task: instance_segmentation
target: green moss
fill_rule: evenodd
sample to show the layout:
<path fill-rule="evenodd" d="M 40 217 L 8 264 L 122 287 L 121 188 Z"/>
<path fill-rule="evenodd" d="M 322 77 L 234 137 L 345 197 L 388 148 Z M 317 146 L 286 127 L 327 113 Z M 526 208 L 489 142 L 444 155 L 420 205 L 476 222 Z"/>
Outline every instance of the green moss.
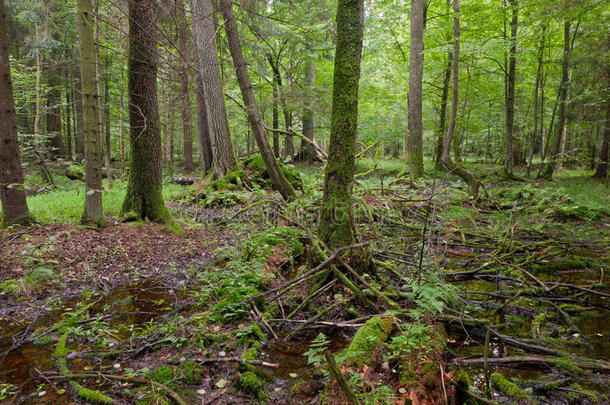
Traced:
<path fill-rule="evenodd" d="M 260 341 L 266 339 L 266 335 L 262 332 L 260 328 L 256 323 L 253 323 L 248 326 L 236 332 L 236 336 L 239 338 L 237 342 L 240 347 L 255 346 L 260 345 Z"/>
<path fill-rule="evenodd" d="M 243 393 L 255 396 L 259 401 L 264 402 L 268 402 L 268 396 L 264 389 L 264 384 L 254 372 L 248 371 L 239 376 L 239 378 L 237 382 L 237 386 Z"/>
<path fill-rule="evenodd" d="M 583 370 L 583 369 L 576 365 L 570 362 L 570 360 L 561 360 L 556 362 L 555 367 L 560 370 L 570 374 L 579 375 L 583 375 L 587 373 Z"/>
<path fill-rule="evenodd" d="M 368 320 L 358 331 L 354 337 L 346 352 L 346 358 L 351 365 L 358 367 L 371 361 L 375 350 L 381 347 L 388 337 L 393 328 L 393 323 L 391 318 L 374 317 Z"/>
<path fill-rule="evenodd" d="M 175 378 L 175 371 L 173 367 L 169 366 L 164 366 L 150 372 L 149 377 L 153 380 L 161 384 L 166 384 L 171 381 Z"/>
<path fill-rule="evenodd" d="M 113 399 L 107 396 L 96 390 L 92 390 L 85 387 L 74 381 L 70 381 L 70 385 L 74 391 L 77 396 L 88 402 L 103 404 L 113 404 L 115 403 Z"/>
<path fill-rule="evenodd" d="M 257 360 L 259 354 L 258 349 L 253 347 L 247 350 L 242 353 L 241 358 L 245 360 Z"/>
<path fill-rule="evenodd" d="M 499 372 L 494 372 L 491 377 L 492 384 L 501 392 L 506 395 L 511 397 L 523 399 L 530 399 L 529 395 L 522 389 L 512 382 L 508 380 Z"/>
<path fill-rule="evenodd" d="M 136 405 L 170 405 L 170 403 L 165 397 L 162 393 L 157 392 L 154 392 L 147 394 L 140 400 L 136 402 Z"/>
<path fill-rule="evenodd" d="M 197 362 L 190 360 L 183 362 L 181 366 L 182 370 L 182 374 L 184 382 L 189 385 L 195 385 L 199 383 L 201 379 L 201 370 L 199 365 Z"/>
<path fill-rule="evenodd" d="M 580 259 L 565 259 L 567 260 L 562 260 L 551 263 L 539 265 L 533 265 L 532 270 L 536 272 L 554 272 L 566 270 L 570 270 L 584 268 L 589 264 L 585 261 Z"/>

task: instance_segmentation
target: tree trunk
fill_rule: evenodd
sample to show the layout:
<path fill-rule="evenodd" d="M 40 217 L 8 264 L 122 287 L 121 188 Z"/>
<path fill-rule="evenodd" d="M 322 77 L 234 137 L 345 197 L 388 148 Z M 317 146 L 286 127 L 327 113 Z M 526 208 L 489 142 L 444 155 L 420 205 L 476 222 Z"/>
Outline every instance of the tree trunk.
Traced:
<path fill-rule="evenodd" d="M 126 161 L 124 127 L 124 96 L 125 88 L 124 67 L 123 60 L 120 60 L 120 91 L 119 112 L 119 116 L 120 150 L 120 155 L 122 175 L 125 176 L 126 172 Z M 122 40 L 120 48 L 122 50 L 124 49 Z"/>
<path fill-rule="evenodd" d="M 453 0 L 453 6 L 454 12 L 453 23 L 454 39 L 452 83 L 452 100 L 450 118 L 443 146 L 442 161 L 444 165 L 450 172 L 454 173 L 464 180 L 470 187 L 472 197 L 476 199 L 478 197 L 481 184 L 475 176 L 463 167 L 451 161 L 451 147 L 452 141 L 455 131 L 457 121 L 459 76 L 459 51 L 460 31 L 459 8 L 459 0 Z"/>
<path fill-rule="evenodd" d="M 66 113 L 65 117 L 66 139 L 65 157 L 69 160 L 73 160 L 72 147 L 72 133 L 73 123 L 72 118 L 73 114 L 72 113 L 73 91 L 71 87 L 71 83 L 69 83 L 69 87 L 66 91 Z M 69 76 L 66 77 L 69 79 Z"/>
<path fill-rule="evenodd" d="M 357 132 L 359 78 L 360 77 L 364 19 L 364 0 L 339 0 L 336 15 L 337 24 L 336 49 L 335 53 L 330 140 L 328 158 L 325 170 L 324 190 L 320 216 L 319 233 L 323 241 L 332 248 L 348 246 L 354 243 L 356 236 L 353 214 L 352 196 L 355 165 L 355 147 Z"/>
<path fill-rule="evenodd" d="M 284 119 L 285 129 L 288 133 L 292 131 L 293 123 L 293 114 L 291 110 L 288 106 L 286 101 L 285 96 L 282 90 L 280 90 L 280 100 L 282 104 Z M 284 155 L 287 157 L 293 157 L 295 152 L 294 141 L 293 136 L 287 134 L 285 137 L 285 146 Z M 286 78 L 286 82 L 287 86 L 291 87 L 291 75 L 287 72 Z"/>
<path fill-rule="evenodd" d="M 570 49 L 570 22 L 566 20 L 564 24 L 564 49 L 562 63 L 562 77 L 558 94 L 558 121 L 555 128 L 556 133 L 553 139 L 551 155 L 545 169 L 542 174 L 542 178 L 551 179 L 557 165 L 558 157 L 560 153 L 562 133 L 564 124 L 566 117 L 566 106 L 568 93 L 569 81 Z"/>
<path fill-rule="evenodd" d="M 409 162 L 411 179 L 415 180 L 419 178 L 424 174 L 422 140 L 422 88 L 423 72 L 424 50 L 423 34 L 424 20 L 424 0 L 411 0 L 411 20 L 409 86 L 408 95 L 408 142 Z"/>
<path fill-rule="evenodd" d="M 107 101 L 102 99 L 101 95 L 102 93 L 101 68 L 99 50 L 99 33 L 100 29 L 99 18 L 99 6 L 100 0 L 97 0 L 95 10 L 95 60 L 97 92 L 98 96 L 97 101 L 97 111 L 99 115 L 98 121 L 99 129 L 99 134 L 102 140 L 101 144 L 106 174 L 109 183 L 112 183 L 112 172 L 110 164 L 110 139 L 104 135 L 104 122 L 110 118 L 106 115 L 104 106 Z"/>
<path fill-rule="evenodd" d="M 307 50 L 309 54 L 306 56 L 305 73 L 305 79 L 303 99 L 303 116 L 302 118 L 303 134 L 307 139 L 314 140 L 314 123 L 313 106 L 312 108 L 315 76 L 315 66 L 313 62 L 313 40 L 310 40 L 307 45 Z M 317 157 L 313 145 L 309 142 L 301 140 L 300 148 L 297 157 L 297 161 L 310 162 L 316 161 Z"/>
<path fill-rule="evenodd" d="M 48 74 L 49 90 L 47 98 L 46 121 L 46 138 L 48 139 L 49 151 L 52 158 L 58 158 L 64 155 L 64 151 L 61 127 L 61 93 L 58 72 L 54 69 L 49 69 Z"/>
<path fill-rule="evenodd" d="M 534 91 L 534 118 L 532 134 L 528 141 L 527 174 L 529 177 L 531 168 L 534 151 L 534 146 L 538 133 L 538 118 L 539 99 L 538 95 L 542 78 L 543 60 L 544 48 L 545 42 L 546 24 L 544 24 L 542 28 L 542 32 L 540 45 L 538 53 L 538 66 Z"/>
<path fill-rule="evenodd" d="M 76 69 L 75 76 L 76 80 L 74 96 L 74 103 L 76 118 L 75 147 L 75 160 L 80 163 L 84 157 L 84 118 L 82 90 L 82 81 L 80 69 Z"/>
<path fill-rule="evenodd" d="M 443 148 L 445 132 L 446 132 L 446 120 L 447 102 L 451 77 L 453 57 L 451 48 L 448 51 L 446 67 L 444 73 L 442 93 L 441 97 L 440 120 L 439 127 L 437 133 L 437 143 L 435 157 L 436 165 L 437 169 L 442 164 L 441 159 Z"/>
<path fill-rule="evenodd" d="M 280 149 L 279 134 L 277 131 L 279 128 L 279 86 L 277 77 L 274 73 L 273 88 L 273 98 L 272 119 L 273 139 L 273 151 L 276 158 L 280 158 Z"/>
<path fill-rule="evenodd" d="M 222 177 L 236 162 L 235 156 L 229 130 L 219 62 L 216 45 L 216 35 L 213 0 L 191 0 L 193 13 L 193 26 L 198 52 L 200 73 L 203 79 L 203 85 L 209 132 L 211 136 L 212 154 L 212 170 L 214 178 Z"/>
<path fill-rule="evenodd" d="M 4 0 L 0 0 L 0 143 L 3 147 L 0 147 L 0 199 L 2 206 L 2 220 L 0 225 L 11 225 L 17 223 L 26 223 L 29 219 L 29 214 L 23 182 L 23 177 L 18 140 L 15 107 L 12 90 L 7 39 L 7 17 L 5 13 Z"/>
<path fill-rule="evenodd" d="M 83 224 L 94 224 L 101 226 L 104 220 L 102 202 L 102 186 L 101 157 L 102 149 L 99 123 L 98 104 L 99 94 L 96 79 L 94 32 L 94 16 L 91 0 L 77 0 L 80 56 L 80 65 L 82 84 L 83 110 L 85 173 L 85 208 L 81 220 Z"/>
<path fill-rule="evenodd" d="M 131 152 L 130 170 L 126 196 L 122 208 L 123 214 L 131 218 L 149 219 L 155 222 L 167 222 L 171 217 L 163 202 L 162 189 L 161 150 L 157 95 L 157 26 L 158 6 L 156 0 L 130 0 L 129 5 L 129 47 L 128 80 Z"/>
<path fill-rule="evenodd" d="M 514 163 L 513 158 L 514 117 L 515 107 L 515 93 L 516 71 L 516 56 L 517 40 L 518 18 L 518 7 L 517 0 L 510 0 L 510 4 L 512 9 L 512 18 L 510 24 L 511 33 L 510 38 L 509 63 L 509 68 L 507 74 L 507 88 L 505 112 L 506 116 L 504 146 L 504 175 L 510 179 L 513 175 L 513 167 Z"/>
<path fill-rule="evenodd" d="M 213 156 L 211 140 L 209 129 L 208 117 L 206 107 L 202 79 L 198 70 L 194 74 L 194 78 L 196 82 L 197 121 L 200 152 L 200 158 L 203 172 L 207 172 L 212 168 L 213 160 Z"/>
<path fill-rule="evenodd" d="M 224 25 L 237 77 L 244 102 L 248 114 L 248 118 L 258 145 L 259 150 L 267 168 L 267 172 L 275 187 L 286 200 L 292 199 L 295 195 L 294 190 L 284 175 L 280 170 L 269 144 L 262 119 L 256 105 L 256 102 L 248 74 L 247 67 L 243 54 L 240 40 L 238 35 L 235 17 L 233 12 L 231 0 L 221 0 L 221 8 L 223 16 L 225 20 Z"/>
<path fill-rule="evenodd" d="M 599 160 L 594 177 L 597 178 L 608 178 L 608 165 L 609 153 L 610 131 L 610 100 L 607 99 L 606 112 L 605 122 L 604 127 L 604 132 Z"/>
<path fill-rule="evenodd" d="M 188 63 L 187 57 L 188 53 L 187 42 L 187 38 L 189 35 L 188 28 L 188 24 L 186 20 L 184 4 L 184 0 L 176 0 L 176 7 L 178 26 L 180 56 L 181 60 L 181 71 L 180 69 L 182 107 L 181 114 L 183 131 L 184 149 L 184 168 L 185 172 L 189 173 L 193 171 L 193 149 L 191 131 L 191 113 L 190 109 Z"/>

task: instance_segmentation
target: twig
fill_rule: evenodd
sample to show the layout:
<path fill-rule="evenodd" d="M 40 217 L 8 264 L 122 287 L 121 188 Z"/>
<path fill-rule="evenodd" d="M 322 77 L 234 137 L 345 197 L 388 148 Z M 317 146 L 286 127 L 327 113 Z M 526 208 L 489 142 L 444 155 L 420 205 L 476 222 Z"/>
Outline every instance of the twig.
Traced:
<path fill-rule="evenodd" d="M 259 360 L 249 360 L 236 357 L 225 357 L 221 358 L 217 358 L 197 359 L 191 359 L 197 362 L 202 364 L 206 363 L 223 362 L 230 362 L 245 363 L 255 365 L 259 365 L 272 368 L 279 368 L 280 365 L 276 363 L 271 363 Z"/>

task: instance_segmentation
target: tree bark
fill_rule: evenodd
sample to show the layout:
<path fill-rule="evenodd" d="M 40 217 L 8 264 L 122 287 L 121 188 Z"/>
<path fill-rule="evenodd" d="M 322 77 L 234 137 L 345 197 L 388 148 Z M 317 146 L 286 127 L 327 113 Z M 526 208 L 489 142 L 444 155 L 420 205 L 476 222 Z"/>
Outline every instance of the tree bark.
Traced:
<path fill-rule="evenodd" d="M 259 150 L 267 168 L 267 172 L 275 187 L 280 193 L 284 199 L 289 200 L 294 198 L 295 194 L 294 190 L 284 175 L 280 170 L 269 144 L 262 119 L 258 110 L 251 83 L 249 78 L 246 64 L 243 54 L 240 40 L 238 35 L 235 17 L 233 12 L 231 0 L 221 0 L 221 8 L 224 19 L 224 25 L 237 77 L 245 106 L 247 110 L 248 118 L 258 145 Z"/>
<path fill-rule="evenodd" d="M 569 83 L 569 69 L 571 52 L 570 41 L 570 22 L 566 20 L 564 24 L 564 48 L 562 62 L 562 77 L 558 94 L 558 121 L 555 127 L 555 131 L 556 133 L 553 139 L 551 155 L 542 174 L 542 178 L 551 179 L 556 168 L 561 146 L 561 140 L 563 128 L 566 117 L 566 107 Z"/>
<path fill-rule="evenodd" d="M 610 131 L 610 99 L 607 99 L 606 110 L 606 114 L 604 128 L 604 132 L 599 160 L 594 177 L 597 178 L 608 178 L 608 165 L 609 153 Z"/>
<path fill-rule="evenodd" d="M 81 79 L 82 85 L 83 111 L 85 173 L 85 208 L 80 221 L 85 224 L 95 224 L 99 226 L 103 225 L 102 188 L 101 158 L 102 149 L 99 122 L 98 103 L 99 95 L 96 80 L 94 29 L 94 15 L 91 0 L 77 0 Z"/>
<path fill-rule="evenodd" d="M 82 90 L 82 81 L 80 69 L 76 69 L 75 74 L 76 84 L 75 82 L 74 103 L 76 118 L 75 146 L 75 160 L 80 163 L 84 157 L 84 118 Z"/>
<path fill-rule="evenodd" d="M 443 164 L 450 172 L 454 173 L 464 180 L 470 187 L 472 197 L 476 199 L 479 195 L 479 191 L 481 184 L 475 176 L 467 170 L 458 164 L 451 161 L 451 146 L 456 127 L 457 117 L 459 89 L 459 52 L 460 30 L 459 7 L 459 0 L 453 0 L 454 17 L 453 22 L 454 39 L 452 83 L 452 100 L 450 118 L 443 146 L 442 160 Z"/>
<path fill-rule="evenodd" d="M 200 158 L 202 166 L 202 170 L 206 172 L 212 169 L 213 161 L 213 154 L 206 106 L 202 79 L 198 70 L 194 73 L 196 84 L 196 89 L 197 117 L 198 133 L 200 152 Z"/>
<path fill-rule="evenodd" d="M 0 199 L 2 206 L 2 225 L 11 225 L 17 223 L 26 223 L 29 219 L 29 214 L 23 181 L 23 177 L 17 133 L 16 116 L 12 88 L 7 40 L 7 17 L 5 13 L 4 0 L 0 0 L 0 146 Z"/>
<path fill-rule="evenodd" d="M 185 172 L 189 173 L 193 171 L 193 150 L 191 130 L 191 113 L 190 109 L 188 63 L 187 57 L 188 53 L 187 42 L 187 38 L 189 35 L 188 28 L 188 24 L 186 20 L 184 4 L 184 0 L 176 0 L 176 8 L 178 25 L 179 39 L 179 46 L 181 54 L 181 65 L 180 69 L 181 85 L 181 95 L 182 107 L 181 114 L 183 131 L 184 151 L 184 168 Z"/>
<path fill-rule="evenodd" d="M 422 140 L 422 92 L 424 49 L 423 35 L 424 23 L 424 0 L 411 0 L 411 16 L 410 59 L 408 101 L 408 141 L 409 163 L 411 179 L 415 180 L 419 178 L 424 174 Z"/>
<path fill-rule="evenodd" d="M 129 46 L 128 81 L 131 153 L 130 170 L 126 196 L 121 210 L 126 217 L 148 219 L 154 222 L 167 222 L 171 217 L 164 204 L 162 195 L 161 140 L 159 125 L 157 90 L 157 27 L 158 5 L 156 0 L 130 0 L 129 5 Z"/>
<path fill-rule="evenodd" d="M 69 79 L 69 75 L 67 75 L 66 78 L 69 84 L 69 88 L 66 89 L 66 101 L 65 120 L 66 138 L 66 142 L 65 155 L 68 160 L 73 160 L 72 147 L 72 133 L 73 123 L 72 118 L 73 114 L 72 113 L 73 91 Z"/>
<path fill-rule="evenodd" d="M 337 8 L 337 37 L 334 66 L 330 141 L 328 158 L 325 170 L 324 190 L 320 217 L 319 234 L 323 241 L 332 248 L 352 245 L 356 236 L 353 213 L 352 196 L 355 165 L 355 147 L 357 132 L 359 78 L 360 77 L 364 19 L 364 0 L 339 0 Z"/>
<path fill-rule="evenodd" d="M 516 60 L 517 37 L 518 21 L 518 5 L 517 0 L 510 0 L 510 4 L 512 9 L 512 18 L 510 24 L 511 33 L 510 37 L 509 66 L 507 74 L 507 86 L 506 105 L 505 112 L 506 116 L 504 146 L 504 175 L 510 178 L 513 176 L 513 167 L 514 163 L 513 158 L 514 117 L 515 103 Z"/>
<path fill-rule="evenodd" d="M 220 68 L 216 45 L 216 34 L 214 14 L 214 8 L 211 0 L 191 0 L 193 13 L 193 26 L 199 57 L 199 70 L 202 77 L 209 132 L 211 136 L 212 154 L 212 170 L 214 178 L 222 177 L 236 162 L 234 151 L 230 136 Z"/>
<path fill-rule="evenodd" d="M 447 102 L 450 84 L 453 58 L 452 51 L 450 48 L 447 55 L 447 64 L 444 73 L 442 94 L 441 95 L 441 103 L 439 123 L 439 127 L 437 133 L 437 143 L 435 156 L 436 158 L 436 167 L 438 168 L 442 164 L 441 160 L 446 129 Z"/>

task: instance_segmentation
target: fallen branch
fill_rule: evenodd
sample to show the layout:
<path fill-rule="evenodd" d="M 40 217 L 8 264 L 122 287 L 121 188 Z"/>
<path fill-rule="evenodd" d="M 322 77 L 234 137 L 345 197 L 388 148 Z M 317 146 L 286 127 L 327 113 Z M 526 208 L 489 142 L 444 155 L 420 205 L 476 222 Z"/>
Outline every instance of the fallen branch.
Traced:
<path fill-rule="evenodd" d="M 219 362 L 230 362 L 245 363 L 254 365 L 258 365 L 273 368 L 279 368 L 280 365 L 276 363 L 271 363 L 259 360 L 249 360 L 236 357 L 223 357 L 219 358 L 195 359 L 190 359 L 201 364 Z"/>

